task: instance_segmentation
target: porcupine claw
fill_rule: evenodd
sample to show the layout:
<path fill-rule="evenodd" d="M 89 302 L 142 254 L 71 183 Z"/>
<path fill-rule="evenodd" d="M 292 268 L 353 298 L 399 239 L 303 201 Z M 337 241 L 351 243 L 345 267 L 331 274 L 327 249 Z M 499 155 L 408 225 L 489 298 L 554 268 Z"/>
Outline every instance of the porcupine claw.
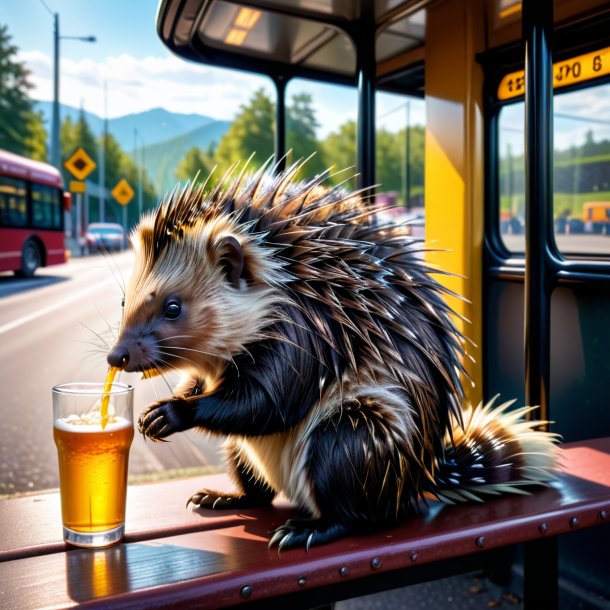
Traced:
<path fill-rule="evenodd" d="M 349 534 L 351 530 L 348 525 L 337 523 L 330 523 L 322 519 L 303 519 L 301 520 L 289 520 L 283 525 L 276 529 L 268 544 L 270 548 L 276 546 L 278 547 L 278 552 L 299 547 L 303 547 L 308 553 L 311 546 L 316 546 L 337 540 Z"/>

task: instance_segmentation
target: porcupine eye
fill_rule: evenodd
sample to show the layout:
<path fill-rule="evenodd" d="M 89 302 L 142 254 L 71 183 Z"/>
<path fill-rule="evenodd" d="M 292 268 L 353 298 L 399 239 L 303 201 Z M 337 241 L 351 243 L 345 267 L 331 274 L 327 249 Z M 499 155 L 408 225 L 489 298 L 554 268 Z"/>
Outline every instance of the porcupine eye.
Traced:
<path fill-rule="evenodd" d="M 181 311 L 181 305 L 179 300 L 175 298 L 171 298 L 167 300 L 165 307 L 165 318 L 168 319 L 173 320 L 177 319 L 180 315 Z"/>

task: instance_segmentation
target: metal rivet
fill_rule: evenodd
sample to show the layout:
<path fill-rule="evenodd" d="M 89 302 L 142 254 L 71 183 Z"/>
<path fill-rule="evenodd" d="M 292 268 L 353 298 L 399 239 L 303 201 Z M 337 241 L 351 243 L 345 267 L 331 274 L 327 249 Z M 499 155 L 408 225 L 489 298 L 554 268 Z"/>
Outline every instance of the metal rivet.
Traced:
<path fill-rule="evenodd" d="M 247 585 L 242 587 L 240 593 L 243 598 L 248 598 L 252 595 L 253 591 L 253 587 L 249 585 Z"/>
<path fill-rule="evenodd" d="M 382 563 L 382 562 L 381 558 L 377 557 L 375 557 L 372 559 L 370 564 L 373 569 L 378 569 L 381 567 Z"/>
<path fill-rule="evenodd" d="M 572 517 L 574 518 L 571 518 L 569 523 L 570 525 L 570 527 L 574 528 L 578 527 L 579 523 L 579 521 L 577 517 Z"/>
<path fill-rule="evenodd" d="M 476 544 L 479 548 L 483 548 L 485 545 L 485 537 L 483 536 L 479 536 L 476 540 Z"/>
<path fill-rule="evenodd" d="M 299 578 L 297 582 L 300 587 L 304 587 L 306 584 L 306 578 L 303 576 Z"/>
<path fill-rule="evenodd" d="M 608 512 L 605 510 L 603 510 L 599 512 L 599 518 L 602 520 L 606 520 L 608 517 Z"/>
<path fill-rule="evenodd" d="M 416 562 L 418 558 L 418 554 L 416 551 L 412 551 L 410 554 L 410 559 L 412 562 Z"/>
<path fill-rule="evenodd" d="M 348 576 L 349 572 L 349 570 L 347 566 L 342 566 L 339 570 L 339 572 L 340 576 L 344 577 Z"/>
<path fill-rule="evenodd" d="M 548 531 L 548 525 L 544 522 L 539 525 L 538 529 L 541 535 L 542 534 L 546 534 Z"/>

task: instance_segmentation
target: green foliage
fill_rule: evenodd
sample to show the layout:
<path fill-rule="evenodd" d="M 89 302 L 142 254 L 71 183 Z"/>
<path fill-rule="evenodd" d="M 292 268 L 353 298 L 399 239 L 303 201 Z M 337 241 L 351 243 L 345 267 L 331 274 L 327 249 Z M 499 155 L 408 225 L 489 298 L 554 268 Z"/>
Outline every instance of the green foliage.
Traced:
<path fill-rule="evenodd" d="M 11 44 L 7 26 L 0 26 L 0 147 L 15 153 L 41 160 L 46 159 L 46 133 L 40 115 L 34 112 L 33 103 L 28 94 L 33 85 L 29 80 L 30 73 L 23 63 L 16 60 L 17 48 Z"/>
<path fill-rule="evenodd" d="M 28 152 L 27 155 L 34 160 L 43 161 L 47 161 L 47 133 L 44 125 L 42 112 L 32 112 L 29 116 L 26 126 L 28 134 L 25 140 L 26 148 Z"/>
<path fill-rule="evenodd" d="M 78 122 L 73 122 L 68 116 L 63 122 L 60 130 L 62 175 L 66 184 L 70 181 L 74 179 L 64 166 L 65 161 L 72 155 L 77 148 L 82 147 L 91 159 L 96 163 L 97 167 L 86 179 L 97 184 L 99 180 L 99 164 L 98 143 L 86 120 L 84 112 L 81 110 Z"/>
<path fill-rule="evenodd" d="M 293 96 L 286 108 L 286 149 L 290 151 L 288 163 L 309 157 L 315 153 L 301 172 L 300 178 L 311 177 L 331 167 L 338 173 L 328 179 L 329 184 L 344 184 L 346 188 L 356 188 L 356 170 L 357 130 L 355 121 L 348 121 L 340 126 L 323 141 L 319 141 L 316 136 L 317 122 L 311 94 L 300 93 Z M 237 162 L 242 162 L 256 151 L 251 167 L 258 168 L 274 151 L 273 135 L 275 116 L 275 105 L 263 89 L 259 89 L 248 103 L 244 104 L 218 147 L 216 159 L 222 170 Z M 378 192 L 395 191 L 399 194 L 399 202 L 404 202 L 406 186 L 406 129 L 394 133 L 382 129 L 377 132 L 377 181 L 380 185 Z M 409 182 L 412 198 L 423 191 L 424 181 L 424 129 L 421 125 L 409 128 Z M 195 167 L 205 167 L 204 159 L 199 159 L 195 150 L 191 150 L 179 166 L 189 169 L 178 174 L 181 179 L 192 177 Z"/>
<path fill-rule="evenodd" d="M 332 175 L 329 180 L 329 184 L 337 184 L 345 182 L 345 188 L 356 189 L 356 170 L 355 166 L 356 162 L 356 124 L 354 120 L 350 120 L 339 126 L 338 131 L 330 134 L 321 144 L 326 167 L 333 167 L 335 172 L 340 172 L 335 175 Z"/>
<path fill-rule="evenodd" d="M 128 221 L 128 227 L 132 228 L 138 219 L 138 190 L 140 178 L 142 182 L 142 193 L 143 211 L 154 208 L 157 203 L 157 195 L 154 187 L 145 172 L 120 146 L 115 138 L 110 134 L 95 137 L 86 120 L 84 112 L 81 112 L 78 121 L 74 122 L 67 116 L 61 126 L 61 141 L 62 171 L 66 185 L 74 178 L 63 167 L 63 163 L 78 147 L 82 147 L 96 164 L 96 169 L 87 177 L 87 181 L 94 184 L 99 184 L 100 176 L 100 156 L 103 145 L 105 153 L 105 181 L 107 194 L 105 206 L 105 220 L 122 223 L 123 217 L 123 209 L 109 193 L 122 178 L 126 179 L 135 193 L 133 198 L 127 207 Z M 89 198 L 89 222 L 99 221 L 99 199 L 91 194 Z"/>
<path fill-rule="evenodd" d="M 251 162 L 251 167 L 256 168 L 260 167 L 274 153 L 274 137 L 275 109 L 272 101 L 262 88 L 255 92 L 253 98 L 246 104 L 241 105 L 239 111 L 229 129 L 222 139 L 216 152 L 216 158 L 222 172 L 236 162 L 243 162 L 255 152 L 255 156 Z"/>
<path fill-rule="evenodd" d="M 314 154 L 302 171 L 301 178 L 312 177 L 324 171 L 327 167 L 324 157 L 319 151 L 320 145 L 316 137 L 316 129 L 319 125 L 317 122 L 312 104 L 312 96 L 307 93 L 301 93 L 293 96 L 291 102 L 287 108 L 286 117 L 287 121 L 286 130 L 286 149 L 291 152 L 288 159 L 289 163 L 300 159 L 304 159 Z"/>
<path fill-rule="evenodd" d="M 208 153 L 197 147 L 192 147 L 186 154 L 180 162 L 176 170 L 176 177 L 180 182 L 192 181 L 197 178 L 196 182 L 200 183 L 207 180 L 211 173 L 214 167 L 213 154 L 213 147 Z"/>

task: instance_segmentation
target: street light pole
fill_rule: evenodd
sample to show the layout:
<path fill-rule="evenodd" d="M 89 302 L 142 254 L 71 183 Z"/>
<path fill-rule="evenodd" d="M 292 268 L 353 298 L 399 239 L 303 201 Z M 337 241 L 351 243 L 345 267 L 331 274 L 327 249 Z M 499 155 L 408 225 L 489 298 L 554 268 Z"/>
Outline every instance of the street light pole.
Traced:
<path fill-rule="evenodd" d="M 143 205 L 143 183 L 144 161 L 144 140 L 138 129 L 134 127 L 134 161 L 136 164 L 136 168 L 138 172 L 138 218 L 142 217 Z M 137 163 L 137 138 L 140 138 L 140 164 Z"/>
<path fill-rule="evenodd" d="M 60 123 L 59 83 L 60 79 L 59 73 L 60 67 L 60 39 L 73 39 L 88 42 L 97 42 L 94 36 L 81 37 L 73 36 L 60 36 L 59 17 L 59 13 L 54 13 L 54 81 L 53 85 L 54 93 L 52 116 L 51 153 L 51 162 L 56 168 L 61 169 Z"/>
<path fill-rule="evenodd" d="M 56 168 L 60 169 L 61 158 L 60 145 L 60 133 L 59 90 L 59 46 L 60 42 L 59 27 L 59 14 L 54 12 L 54 95 L 52 117 L 52 131 L 51 154 L 51 162 Z"/>

